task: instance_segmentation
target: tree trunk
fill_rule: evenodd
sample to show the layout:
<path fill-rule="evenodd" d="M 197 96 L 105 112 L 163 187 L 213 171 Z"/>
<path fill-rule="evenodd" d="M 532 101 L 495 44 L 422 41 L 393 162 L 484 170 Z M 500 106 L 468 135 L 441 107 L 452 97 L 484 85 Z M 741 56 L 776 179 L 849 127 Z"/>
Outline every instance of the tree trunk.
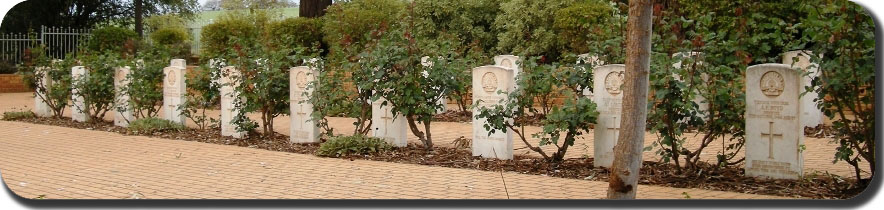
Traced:
<path fill-rule="evenodd" d="M 134 14 L 135 26 L 135 30 L 140 38 L 143 38 L 143 0 L 134 0 Z"/>
<path fill-rule="evenodd" d="M 325 14 L 325 9 L 332 4 L 332 0 L 301 0 L 301 3 L 299 7 L 299 17 L 305 17 L 309 18 L 320 17 Z"/>
<path fill-rule="evenodd" d="M 652 18 L 652 0 L 630 0 L 629 5 L 627 31 L 626 65 L 623 88 L 624 97 L 622 106 L 621 131 L 617 144 L 614 148 L 615 156 L 611 170 L 611 175 L 609 180 L 608 199 L 635 199 L 637 185 L 642 158 L 641 155 L 646 125 L 650 61 Z"/>

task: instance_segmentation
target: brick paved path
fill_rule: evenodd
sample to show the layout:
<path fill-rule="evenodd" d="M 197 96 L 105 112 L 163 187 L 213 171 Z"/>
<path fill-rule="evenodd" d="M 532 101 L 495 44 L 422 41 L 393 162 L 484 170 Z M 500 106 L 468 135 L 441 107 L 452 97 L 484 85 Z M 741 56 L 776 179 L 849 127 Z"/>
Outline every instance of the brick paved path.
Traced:
<path fill-rule="evenodd" d="M 844 162 L 832 163 L 834 159 L 834 153 L 837 143 L 832 143 L 830 139 L 805 137 L 805 173 L 811 173 L 815 171 L 826 172 L 848 177 L 854 177 L 853 168 Z M 434 122 L 431 127 L 436 146 L 452 146 L 454 140 L 461 136 L 471 138 L 472 126 L 468 123 Z M 33 93 L 0 93 L 0 111 L 29 110 L 33 105 Z M 593 135 L 591 131 L 576 140 L 574 146 L 570 148 L 567 154 L 567 158 L 588 157 L 593 157 Z M 347 118 L 330 118 L 330 124 L 338 132 L 352 132 L 352 125 L 353 119 Z M 719 141 L 714 143 L 701 153 L 701 159 L 705 161 L 714 161 L 716 154 L 722 149 L 722 143 Z M 288 136 L 290 122 L 288 116 L 280 116 L 274 120 L 276 131 Z M 689 148 L 697 148 L 702 136 L 694 133 L 685 134 Z M 515 154 L 538 155 L 524 148 L 524 143 L 515 138 L 514 142 Z M 659 156 L 654 154 L 654 150 L 643 153 L 644 159 L 650 161 L 659 160 Z M 651 145 L 657 138 L 653 133 L 647 133 L 645 145 Z M 217 119 L 221 115 L 218 110 L 210 110 L 206 112 Z M 527 127 L 528 134 L 541 131 L 540 127 Z M 551 145 L 543 147 L 548 154 L 554 152 L 556 148 Z M 414 143 L 420 143 L 415 136 L 409 133 L 408 140 Z M 250 117 L 260 122 L 259 114 L 253 113 Z M 529 142 L 536 146 L 539 139 L 530 138 Z M 106 120 L 112 121 L 113 112 L 106 115 Z M 862 161 L 863 169 L 868 169 L 867 163 Z M 745 151 L 740 151 L 737 158 L 741 158 Z M 188 126 L 195 127 L 190 121 Z M 68 117 L 71 111 L 66 111 Z M 423 126 L 419 127 L 423 131 Z"/>
<path fill-rule="evenodd" d="M 258 198 L 271 199 L 280 198 L 327 199 L 350 198 L 354 199 L 373 198 L 504 199 L 506 195 L 499 173 L 484 171 L 358 160 L 352 161 L 231 146 L 123 135 L 114 133 L 13 122 L 0 121 L 0 171 L 4 182 L 15 193 L 26 198 L 42 197 L 52 199 L 85 198 L 142 198 L 151 199 L 174 198 Z M 558 199 L 592 199 L 604 197 L 608 183 L 503 172 L 511 198 Z M 727 198 L 744 199 L 777 197 L 714 191 L 646 186 L 639 186 L 638 198 L 653 198 L 668 199 L 685 198 L 683 192 L 693 198 Z"/>

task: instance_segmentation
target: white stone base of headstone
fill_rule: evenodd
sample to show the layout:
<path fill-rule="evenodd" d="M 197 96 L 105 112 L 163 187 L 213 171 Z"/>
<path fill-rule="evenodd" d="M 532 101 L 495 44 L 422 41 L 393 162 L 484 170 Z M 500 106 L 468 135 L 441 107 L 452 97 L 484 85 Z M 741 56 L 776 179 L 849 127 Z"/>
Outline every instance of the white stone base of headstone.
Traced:
<path fill-rule="evenodd" d="M 383 106 L 382 103 L 386 100 L 382 98 L 372 102 L 372 131 L 373 137 L 383 139 L 387 142 L 397 147 L 403 147 L 407 146 L 407 136 L 408 126 L 406 120 L 403 116 L 394 116 L 392 112 L 392 107 L 389 103 Z"/>
<path fill-rule="evenodd" d="M 232 122 L 234 118 L 240 113 L 240 110 L 235 107 L 235 101 L 238 97 L 241 100 L 246 100 L 239 97 L 239 93 L 235 91 L 235 87 L 239 85 L 233 77 L 238 77 L 239 73 L 234 67 L 229 66 L 222 68 L 222 74 L 219 83 L 221 86 L 219 94 L 221 95 L 221 120 L 221 132 L 222 136 L 229 136 L 235 138 L 245 138 L 248 132 L 238 131 L 238 126 Z"/>
<path fill-rule="evenodd" d="M 290 113 L 291 118 L 290 129 L 290 143 L 320 143 L 321 139 L 319 137 L 320 133 L 319 128 L 312 119 L 313 105 L 309 101 L 309 97 L 312 93 L 315 87 L 311 87 L 310 83 L 314 81 L 319 72 L 306 66 L 298 66 L 290 69 Z"/>
<path fill-rule="evenodd" d="M 127 77 L 131 71 L 129 67 L 120 67 L 115 69 L 115 75 L 114 80 L 116 96 L 114 113 L 114 125 L 122 127 L 128 127 L 130 122 L 134 119 L 133 114 L 132 107 L 130 103 L 130 96 L 126 93 L 122 91 L 124 87 L 128 86 L 130 82 Z"/>
<path fill-rule="evenodd" d="M 810 55 L 808 55 L 813 53 L 809 51 L 791 51 L 785 53 L 782 62 L 784 64 L 790 65 L 794 68 L 797 68 L 808 73 L 808 75 L 802 77 L 803 86 L 811 86 L 813 78 L 819 77 L 818 64 L 810 62 Z M 820 108 L 817 107 L 815 100 L 819 100 L 819 96 L 817 92 L 813 91 L 804 93 L 806 89 L 801 89 L 801 92 L 805 94 L 800 98 L 802 105 L 802 123 L 804 127 L 816 127 L 824 123 L 826 117 Z M 797 63 L 792 59 L 798 57 Z"/>
<path fill-rule="evenodd" d="M 619 137 L 620 125 L 622 109 L 622 100 L 623 94 L 621 89 L 623 81 L 623 74 L 625 70 L 625 65 L 621 64 L 613 64 L 598 67 L 593 70 L 594 76 L 594 100 L 597 104 L 597 109 L 599 112 L 597 123 L 594 127 L 594 167 L 611 167 L 614 159 L 614 153 L 613 149 Z"/>
<path fill-rule="evenodd" d="M 72 100 L 71 115 L 73 120 L 79 122 L 87 122 L 89 117 L 89 107 L 85 102 L 85 98 L 80 92 L 78 88 L 72 88 Z M 72 68 L 72 81 L 76 82 L 86 77 L 88 73 L 84 66 L 76 66 Z"/>
<path fill-rule="evenodd" d="M 186 118 L 183 114 L 183 110 L 180 110 L 180 108 L 186 100 L 186 85 L 185 80 L 186 68 L 171 66 L 164 68 L 164 90 L 163 115 L 163 119 L 182 124 L 186 123 Z"/>
<path fill-rule="evenodd" d="M 49 105 L 43 100 L 48 100 L 47 94 L 39 88 L 36 88 L 34 100 L 35 100 L 35 105 L 34 112 L 36 116 L 41 117 L 52 117 L 54 113 Z M 48 74 L 49 68 L 47 67 L 39 67 L 35 69 L 35 74 L 41 75 L 41 81 L 37 81 L 41 83 L 41 86 L 48 90 L 51 87 L 52 83 L 51 79 Z"/>
<path fill-rule="evenodd" d="M 473 68 L 472 73 L 472 94 L 472 98 L 479 106 L 473 110 L 472 125 L 473 134 L 472 145 L 472 155 L 487 158 L 494 158 L 506 160 L 513 158 L 513 131 L 509 129 L 505 131 L 498 131 L 491 133 L 484 128 L 487 119 L 483 118 L 476 119 L 479 107 L 489 107 L 499 104 L 501 99 L 505 99 L 508 93 L 513 91 L 515 87 L 515 71 L 511 68 L 506 68 L 496 65 Z M 501 90 L 507 93 L 500 93 Z"/>
<path fill-rule="evenodd" d="M 800 149 L 803 144 L 804 130 L 801 121 L 801 103 L 799 96 L 803 81 L 798 71 L 785 64 L 759 64 L 746 69 L 746 92 L 745 157 L 745 171 L 747 176 L 754 177 L 766 177 L 778 179 L 797 179 L 803 175 L 803 155 Z"/>
<path fill-rule="evenodd" d="M 441 109 L 437 109 L 436 114 L 441 114 L 446 112 L 447 110 L 447 98 L 445 97 L 443 97 L 439 99 L 436 103 L 440 105 Z"/>

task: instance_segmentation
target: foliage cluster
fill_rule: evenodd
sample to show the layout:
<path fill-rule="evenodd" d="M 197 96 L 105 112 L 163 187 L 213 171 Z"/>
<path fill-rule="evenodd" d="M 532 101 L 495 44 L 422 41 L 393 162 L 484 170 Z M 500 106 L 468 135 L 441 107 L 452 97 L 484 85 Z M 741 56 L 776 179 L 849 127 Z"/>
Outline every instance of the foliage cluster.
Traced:
<path fill-rule="evenodd" d="M 875 115 L 875 58 L 875 24 L 867 11 L 855 3 L 844 0 L 834 0 L 822 5 L 807 3 L 801 4 L 801 10 L 809 14 L 801 22 L 802 42 L 807 43 L 808 49 L 812 51 L 811 60 L 816 63 L 821 75 L 812 81 L 813 86 L 807 87 L 807 91 L 815 91 L 821 96 L 825 96 L 825 100 L 816 101 L 817 107 L 822 109 L 827 117 L 834 120 L 832 124 L 835 132 L 834 142 L 838 143 L 835 154 L 835 161 L 844 161 L 854 167 L 857 178 L 862 179 L 860 162 L 865 161 L 870 165 L 868 172 L 873 176 L 863 182 L 867 183 L 876 173 Z"/>
<path fill-rule="evenodd" d="M 112 51 L 121 52 L 125 49 L 127 49 L 126 45 L 136 44 L 138 35 L 133 30 L 114 26 L 106 26 L 93 30 L 90 34 L 89 38 L 85 44 L 89 51 L 98 52 Z"/>
<path fill-rule="evenodd" d="M 34 113 L 29 111 L 8 111 L 3 113 L 2 118 L 0 118 L 0 119 L 8 121 L 25 119 L 34 118 L 36 117 Z"/>
<path fill-rule="evenodd" d="M 381 152 L 392 149 L 392 146 L 381 139 L 359 135 L 352 136 L 344 136 L 332 138 L 322 144 L 317 152 L 317 155 L 322 156 L 337 157 L 354 154 L 359 155 L 366 155 Z"/>
<path fill-rule="evenodd" d="M 30 60 L 26 62 L 22 71 L 23 79 L 34 87 L 35 91 L 43 94 L 35 94 L 35 97 L 44 102 L 53 111 L 53 116 L 58 118 L 62 117 L 70 99 L 72 87 L 71 68 L 73 64 L 71 61 L 52 61 L 45 51 L 45 46 L 39 45 L 28 50 L 33 55 Z M 50 81 L 48 84 L 41 83 L 44 79 Z"/>
<path fill-rule="evenodd" d="M 134 133 L 139 134 L 149 134 L 158 132 L 180 131 L 185 129 L 185 126 L 180 124 L 163 119 L 150 117 L 146 118 L 142 118 L 135 120 L 129 124 L 128 130 Z"/>
<path fill-rule="evenodd" d="M 115 69 L 120 66 L 121 62 L 117 53 L 112 51 L 96 52 L 98 51 L 84 51 L 79 53 L 76 57 L 77 62 L 86 69 L 86 74 L 77 78 L 72 79 L 73 90 L 83 97 L 84 102 L 82 107 L 75 104 L 72 105 L 72 109 L 78 110 L 87 114 L 87 121 L 93 122 L 102 120 L 107 112 L 113 110 L 116 98 L 114 82 Z"/>
<path fill-rule="evenodd" d="M 319 50 L 323 48 L 324 45 L 322 41 L 322 23 L 320 18 L 299 18 L 288 18 L 278 21 L 271 22 L 267 29 L 266 36 L 271 45 L 277 46 L 280 48 L 287 48 L 291 49 L 298 48 L 303 48 L 311 50 L 304 53 L 308 54 L 319 55 Z"/>

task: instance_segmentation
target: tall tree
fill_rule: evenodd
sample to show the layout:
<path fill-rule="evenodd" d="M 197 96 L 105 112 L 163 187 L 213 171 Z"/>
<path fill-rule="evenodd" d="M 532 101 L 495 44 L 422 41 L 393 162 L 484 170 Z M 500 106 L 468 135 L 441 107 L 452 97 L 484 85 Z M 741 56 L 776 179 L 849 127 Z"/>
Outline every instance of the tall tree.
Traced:
<path fill-rule="evenodd" d="M 133 0 L 133 6 L 128 10 L 124 10 L 125 14 L 132 14 L 136 31 L 141 37 L 143 34 L 143 16 L 147 16 L 155 14 L 162 14 L 175 13 L 186 18 L 192 18 L 195 13 L 199 11 L 199 5 L 196 0 Z M 131 17 L 126 16 L 127 19 Z"/>
<path fill-rule="evenodd" d="M 134 0 L 134 11 L 135 27 L 135 31 L 137 32 L 139 37 L 143 37 L 143 0 Z"/>
<path fill-rule="evenodd" d="M 608 199 L 634 199 L 638 180 L 642 157 L 641 156 L 646 125 L 650 66 L 650 59 L 652 31 L 652 0 L 630 0 L 628 13 L 627 28 L 626 68 L 623 87 L 623 98 L 621 124 L 621 131 L 616 145 L 614 149 L 615 157 L 611 170 L 611 175 L 609 180 Z"/>
<path fill-rule="evenodd" d="M 0 32 L 14 32 L 18 33 L 27 32 L 30 30 L 39 31 L 40 26 L 57 27 L 86 28 L 98 23 L 106 22 L 123 17 L 124 8 L 130 6 L 119 0 L 29 0 L 17 4 L 11 8 L 3 19 L 2 26 Z"/>
<path fill-rule="evenodd" d="M 282 8 L 293 7 L 298 5 L 290 0 L 220 0 L 220 8 L 227 10 L 252 9 L 269 9 Z"/>
<path fill-rule="evenodd" d="M 38 31 L 40 26 L 57 27 L 90 28 L 97 24 L 117 24 L 130 26 L 134 23 L 136 29 L 143 28 L 143 17 L 158 14 L 176 13 L 186 17 L 191 17 L 199 8 L 196 0 L 29 0 L 18 4 L 9 11 L 3 21 L 0 31 L 5 32 L 26 32 L 30 30 Z M 142 30 L 136 30 L 141 34 Z"/>
<path fill-rule="evenodd" d="M 299 8 L 299 17 L 305 17 L 310 18 L 323 16 L 325 13 L 325 9 L 332 4 L 332 0 L 301 0 L 301 4 Z"/>

